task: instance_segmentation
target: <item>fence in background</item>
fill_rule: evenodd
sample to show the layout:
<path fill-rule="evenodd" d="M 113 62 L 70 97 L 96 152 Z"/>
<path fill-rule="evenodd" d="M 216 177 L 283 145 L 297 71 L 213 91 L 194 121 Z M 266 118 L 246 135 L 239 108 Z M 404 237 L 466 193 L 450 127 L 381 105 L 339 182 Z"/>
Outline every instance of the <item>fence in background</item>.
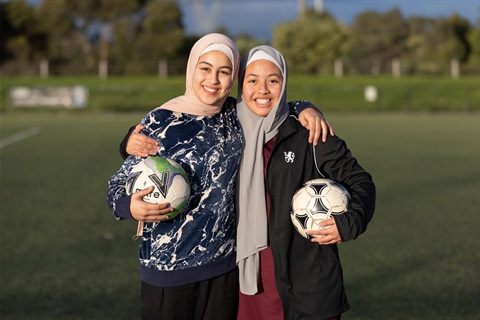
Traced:
<path fill-rule="evenodd" d="M 87 69 L 77 65 L 64 64 L 60 63 L 50 63 L 47 59 L 42 59 L 36 64 L 19 66 L 14 64 L 0 66 L 0 74 L 7 76 L 38 76 L 45 79 L 54 76 L 96 76 L 100 79 L 104 80 L 111 76 L 134 76 L 143 75 L 150 76 L 154 75 L 160 78 L 165 78 L 175 75 L 184 75 L 186 62 L 180 59 L 174 60 L 160 60 L 156 65 L 146 69 L 140 69 L 134 65 L 121 68 L 113 62 L 105 60 L 100 60 L 97 66 Z M 396 58 L 391 61 L 390 66 L 382 69 L 378 66 L 372 66 L 369 76 L 389 75 L 395 78 L 399 78 L 409 75 L 430 75 L 449 76 L 453 79 L 457 79 L 463 76 L 474 75 L 480 74 L 480 66 L 463 65 L 456 59 L 452 59 L 449 64 L 426 71 L 425 68 L 420 71 L 410 71 L 411 67 L 404 64 L 400 59 Z M 327 74 L 333 75 L 337 78 L 341 78 L 353 74 L 341 59 L 336 59 L 329 70 L 323 71 Z"/>

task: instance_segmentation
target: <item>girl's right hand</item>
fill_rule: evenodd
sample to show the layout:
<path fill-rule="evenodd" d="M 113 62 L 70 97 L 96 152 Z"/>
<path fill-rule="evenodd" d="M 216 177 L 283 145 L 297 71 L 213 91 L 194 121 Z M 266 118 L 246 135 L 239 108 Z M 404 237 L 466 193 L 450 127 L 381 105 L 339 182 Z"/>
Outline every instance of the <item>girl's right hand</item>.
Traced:
<path fill-rule="evenodd" d="M 170 203 L 156 204 L 147 202 L 143 200 L 143 197 L 154 191 L 154 187 L 152 185 L 151 187 L 141 190 L 132 194 L 131 199 L 130 208 L 130 212 L 133 218 L 138 221 L 149 222 L 159 222 L 168 219 L 168 216 L 165 214 L 172 212 L 174 209 L 170 205 Z"/>

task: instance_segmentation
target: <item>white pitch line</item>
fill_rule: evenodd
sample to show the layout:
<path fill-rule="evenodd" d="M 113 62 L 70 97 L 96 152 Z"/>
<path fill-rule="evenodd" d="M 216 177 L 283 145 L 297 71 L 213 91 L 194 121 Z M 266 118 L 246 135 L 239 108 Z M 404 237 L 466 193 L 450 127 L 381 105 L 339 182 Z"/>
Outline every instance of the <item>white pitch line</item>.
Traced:
<path fill-rule="evenodd" d="M 33 127 L 15 134 L 1 140 L 0 141 L 0 149 L 9 145 L 16 143 L 29 137 L 33 136 L 41 132 L 40 128 L 36 127 Z"/>

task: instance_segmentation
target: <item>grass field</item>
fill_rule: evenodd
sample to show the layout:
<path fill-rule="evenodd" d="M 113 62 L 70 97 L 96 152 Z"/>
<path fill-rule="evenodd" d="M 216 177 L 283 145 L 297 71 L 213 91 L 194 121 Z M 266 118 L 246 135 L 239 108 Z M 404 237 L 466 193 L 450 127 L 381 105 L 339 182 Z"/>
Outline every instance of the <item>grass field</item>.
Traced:
<path fill-rule="evenodd" d="M 118 144 L 129 126 L 137 122 L 142 114 L 44 112 L 4 114 L 0 116 L 0 260 L 0 319 L 68 320 L 72 319 L 138 319 L 139 291 L 137 245 L 131 238 L 136 228 L 134 222 L 115 222 L 106 203 L 106 181 L 123 163 L 118 153 Z M 340 245 L 346 285 L 351 308 L 342 318 L 346 320 L 375 319 L 401 320 L 420 319 L 480 319 L 479 235 L 480 181 L 480 113 L 418 114 L 388 113 L 374 114 L 326 114 L 338 135 L 346 140 L 351 150 L 365 168 L 372 173 L 377 186 L 378 196 L 376 213 L 366 233 L 356 240 Z M 28 133 L 23 140 L 12 140 L 20 132 Z"/>
<path fill-rule="evenodd" d="M 311 101 L 323 110 L 328 112 L 387 111 L 405 111 L 409 112 L 424 111 L 480 111 L 480 87 L 478 83 L 478 77 L 464 77 L 455 80 L 448 77 L 407 77 L 396 79 L 387 76 L 373 77 L 347 77 L 340 79 L 325 76 L 305 75 L 290 75 L 288 86 L 289 100 L 296 100 L 303 99 Z M 3 77 L 0 83 L 0 112 L 9 109 L 8 89 L 14 86 L 26 86 L 49 87 L 82 85 L 89 89 L 89 101 L 86 111 L 147 111 L 167 100 L 185 92 L 184 77 L 178 76 L 165 79 L 160 79 L 156 77 L 113 77 L 103 80 L 93 77 L 54 77 L 46 79 L 32 78 L 13 78 Z M 378 99 L 374 102 L 367 102 L 364 98 L 364 91 L 367 86 L 375 86 L 378 90 Z M 232 90 L 232 95 L 236 96 L 236 84 Z"/>

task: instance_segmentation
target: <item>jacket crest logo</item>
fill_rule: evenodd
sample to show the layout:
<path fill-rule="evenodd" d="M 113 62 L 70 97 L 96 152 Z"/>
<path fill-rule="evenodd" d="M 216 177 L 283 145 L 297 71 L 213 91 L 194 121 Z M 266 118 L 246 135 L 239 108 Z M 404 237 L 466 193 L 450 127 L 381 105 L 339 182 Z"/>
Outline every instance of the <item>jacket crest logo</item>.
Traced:
<path fill-rule="evenodd" d="M 295 154 L 291 151 L 286 152 L 286 151 L 284 152 L 285 158 L 286 163 L 292 163 L 294 162 Z"/>

